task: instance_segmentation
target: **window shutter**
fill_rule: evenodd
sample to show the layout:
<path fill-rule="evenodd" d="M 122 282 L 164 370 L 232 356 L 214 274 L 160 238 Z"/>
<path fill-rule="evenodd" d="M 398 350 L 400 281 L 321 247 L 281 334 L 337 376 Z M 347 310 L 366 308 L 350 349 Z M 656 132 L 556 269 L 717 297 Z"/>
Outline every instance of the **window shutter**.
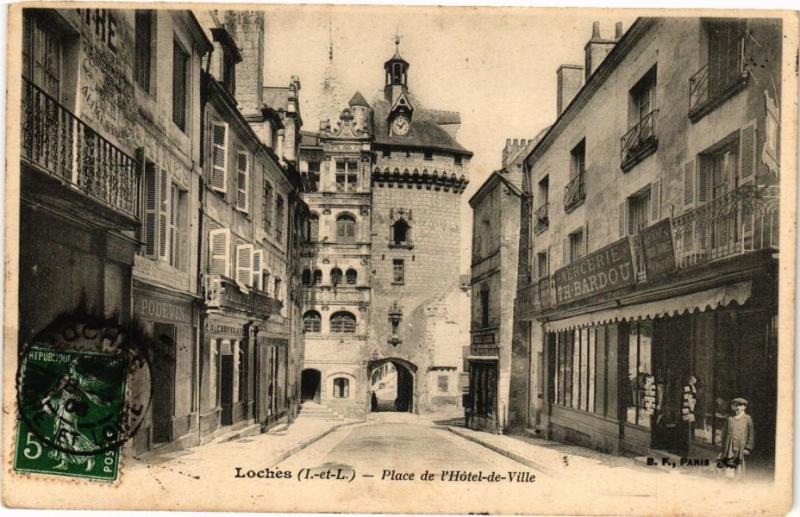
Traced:
<path fill-rule="evenodd" d="M 168 171 L 161 169 L 159 180 L 159 202 L 158 225 L 158 243 L 159 257 L 166 259 L 168 255 L 168 229 L 169 201 L 170 195 L 169 188 L 170 184 Z"/>
<path fill-rule="evenodd" d="M 651 188 L 651 197 L 650 201 L 651 205 L 651 223 L 654 224 L 660 220 L 661 216 L 660 212 L 661 204 L 661 180 L 657 180 L 652 183 Z"/>
<path fill-rule="evenodd" d="M 252 261 L 252 280 L 251 284 L 254 289 L 260 290 L 262 289 L 261 284 L 262 270 L 263 254 L 263 250 L 257 250 L 253 252 Z"/>
<path fill-rule="evenodd" d="M 710 175 L 707 167 L 704 167 L 702 161 L 696 165 L 696 175 L 697 179 L 696 181 L 697 203 L 700 204 L 707 202 L 709 199 L 709 191 Z"/>
<path fill-rule="evenodd" d="M 176 267 L 178 267 L 177 253 L 178 243 L 178 216 L 180 192 L 176 184 L 171 184 L 169 191 L 170 195 L 169 216 L 169 253 L 170 263 Z"/>
<path fill-rule="evenodd" d="M 739 167 L 741 183 L 752 181 L 754 177 L 756 169 L 756 152 L 757 142 L 756 121 L 754 120 L 746 125 L 740 130 L 739 147 L 739 156 L 740 162 Z"/>
<path fill-rule="evenodd" d="M 209 231 L 209 244 L 210 256 L 209 273 L 215 275 L 230 276 L 229 271 L 229 255 L 230 245 L 229 247 L 230 232 L 227 228 Z"/>
<path fill-rule="evenodd" d="M 619 208 L 619 237 L 621 238 L 627 235 L 627 200 L 620 203 Z"/>
<path fill-rule="evenodd" d="M 249 164 L 248 155 L 245 153 L 241 152 L 237 154 L 237 196 L 236 203 L 237 209 L 246 212 L 248 211 L 248 188 Z"/>
<path fill-rule="evenodd" d="M 153 163 L 147 163 L 145 167 L 144 177 L 145 213 L 145 230 L 144 234 L 145 248 L 145 255 L 153 257 L 156 255 L 156 236 L 157 214 L 157 170 Z"/>
<path fill-rule="evenodd" d="M 210 180 L 210 185 L 212 189 L 223 192 L 226 192 L 227 173 L 227 156 L 228 134 L 228 124 L 219 124 L 213 123 L 212 128 L 212 168 Z"/>
<path fill-rule="evenodd" d="M 695 170 L 695 164 L 694 160 L 691 160 L 685 164 L 684 171 L 684 194 L 683 201 L 684 209 L 691 209 L 694 205 L 694 192 Z"/>
<path fill-rule="evenodd" d="M 566 266 L 570 263 L 569 246 L 569 237 L 565 237 L 562 244 L 563 249 L 562 262 L 562 266 Z"/>
<path fill-rule="evenodd" d="M 236 247 L 237 254 L 236 273 L 236 281 L 240 286 L 248 285 L 252 280 L 251 275 L 253 246 L 245 244 L 246 245 L 240 245 Z"/>
<path fill-rule="evenodd" d="M 589 225 L 588 221 L 584 224 L 583 233 L 584 248 L 583 252 L 584 256 L 588 254 L 589 252 L 589 248 L 588 229 Z"/>

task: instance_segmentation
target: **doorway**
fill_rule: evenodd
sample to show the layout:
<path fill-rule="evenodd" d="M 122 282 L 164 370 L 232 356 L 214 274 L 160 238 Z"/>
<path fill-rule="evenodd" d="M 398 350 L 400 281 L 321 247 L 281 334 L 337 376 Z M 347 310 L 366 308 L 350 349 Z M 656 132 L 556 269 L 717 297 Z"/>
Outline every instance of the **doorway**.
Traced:
<path fill-rule="evenodd" d="M 690 372 L 688 363 L 691 322 L 686 318 L 660 318 L 654 323 L 653 350 L 653 369 L 656 386 L 656 408 L 653 420 L 652 448 L 679 454 L 688 453 L 690 433 L 690 424 L 682 415 L 684 386 L 688 386 Z"/>
<path fill-rule="evenodd" d="M 370 411 L 375 412 L 385 411 L 408 412 L 414 412 L 414 373 L 416 369 L 413 364 L 397 359 L 386 359 L 373 364 L 369 371 L 370 387 Z"/>
<path fill-rule="evenodd" d="M 172 432 L 172 420 L 174 415 L 175 377 L 176 329 L 174 325 L 154 323 L 153 331 L 157 344 L 154 350 L 152 369 L 152 421 L 152 439 L 154 443 L 162 443 L 169 442 L 173 439 Z"/>
<path fill-rule="evenodd" d="M 221 426 L 233 425 L 233 401 L 234 395 L 233 391 L 234 379 L 234 358 L 232 350 L 233 346 L 230 341 L 224 341 L 220 358 L 220 371 L 221 405 L 222 409 L 221 418 Z"/>
<path fill-rule="evenodd" d="M 301 378 L 301 402 L 310 400 L 319 403 L 320 397 L 321 371 L 314 369 L 306 369 L 302 371 Z"/>

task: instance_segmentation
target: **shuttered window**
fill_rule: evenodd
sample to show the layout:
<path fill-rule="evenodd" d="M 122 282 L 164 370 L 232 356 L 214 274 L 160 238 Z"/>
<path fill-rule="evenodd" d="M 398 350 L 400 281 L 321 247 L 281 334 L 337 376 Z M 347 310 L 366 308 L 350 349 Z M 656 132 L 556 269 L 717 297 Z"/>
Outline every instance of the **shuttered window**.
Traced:
<path fill-rule="evenodd" d="M 241 286 L 249 285 L 252 281 L 252 262 L 253 246 L 248 244 L 236 246 L 237 257 L 236 255 L 236 282 Z"/>
<path fill-rule="evenodd" d="M 172 111 L 173 121 L 182 131 L 186 131 L 187 127 L 187 115 L 188 71 L 189 55 L 185 52 L 177 41 L 173 41 L 173 70 L 172 93 Z"/>
<path fill-rule="evenodd" d="M 251 284 L 253 288 L 258 290 L 262 290 L 262 286 L 261 282 L 262 278 L 263 252 L 262 250 L 257 250 L 253 252 L 252 261 L 252 266 L 251 273 L 252 277 Z"/>
<path fill-rule="evenodd" d="M 355 235 L 356 223 L 355 218 L 349 215 L 340 215 L 336 221 L 336 237 L 338 242 L 355 242 Z"/>
<path fill-rule="evenodd" d="M 263 222 L 263 228 L 266 233 L 271 233 L 273 204 L 272 199 L 272 185 L 265 179 L 263 182 L 262 216 Z"/>
<path fill-rule="evenodd" d="M 209 231 L 209 273 L 213 275 L 220 275 L 230 277 L 230 232 L 227 228 Z"/>
<path fill-rule="evenodd" d="M 334 313 L 331 317 L 330 323 L 331 327 L 331 333 L 355 333 L 356 327 L 356 321 L 355 316 L 348 312 L 344 311 Z"/>
<path fill-rule="evenodd" d="M 275 237 L 278 242 L 282 243 L 283 239 L 284 219 L 284 200 L 281 195 L 276 196 L 275 217 Z"/>
<path fill-rule="evenodd" d="M 321 330 L 321 318 L 320 314 L 316 311 L 309 311 L 304 314 L 303 319 L 303 329 L 305 333 L 319 333 Z"/>
<path fill-rule="evenodd" d="M 244 212 L 248 212 L 248 196 L 249 174 L 249 157 L 247 153 L 241 151 L 237 153 L 237 191 L 236 208 Z"/>
<path fill-rule="evenodd" d="M 158 225 L 158 254 L 161 259 L 168 260 L 168 236 L 169 230 L 168 226 L 169 216 L 169 203 L 170 199 L 169 194 L 169 176 L 166 170 L 161 169 L 159 177 L 159 202 Z"/>
<path fill-rule="evenodd" d="M 157 167 L 151 162 L 146 162 L 144 172 L 145 222 L 144 238 L 145 246 L 145 254 L 148 256 L 156 256 L 156 250 L 157 204 L 158 185 L 157 180 Z"/>
<path fill-rule="evenodd" d="M 212 189 L 223 192 L 226 192 L 227 174 L 227 157 L 228 135 L 228 124 L 222 124 L 212 123 L 211 130 L 212 143 L 211 172 L 209 182 Z"/>
<path fill-rule="evenodd" d="M 169 263 L 174 267 L 179 268 L 180 240 L 180 234 L 179 217 L 181 205 L 181 191 L 177 184 L 172 184 L 170 190 L 169 217 L 169 226 L 168 230 L 169 240 Z"/>

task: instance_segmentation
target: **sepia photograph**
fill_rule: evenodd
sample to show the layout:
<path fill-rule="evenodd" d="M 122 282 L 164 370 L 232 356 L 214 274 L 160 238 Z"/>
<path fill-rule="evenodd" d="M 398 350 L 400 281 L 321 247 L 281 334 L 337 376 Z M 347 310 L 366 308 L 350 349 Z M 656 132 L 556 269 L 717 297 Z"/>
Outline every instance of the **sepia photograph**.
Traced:
<path fill-rule="evenodd" d="M 784 514 L 791 509 L 794 389 L 798 15 L 787 11 L 316 5 L 76 4 L 8 6 L 5 208 L 2 503 L 6 507 L 50 509 L 445 514 Z"/>

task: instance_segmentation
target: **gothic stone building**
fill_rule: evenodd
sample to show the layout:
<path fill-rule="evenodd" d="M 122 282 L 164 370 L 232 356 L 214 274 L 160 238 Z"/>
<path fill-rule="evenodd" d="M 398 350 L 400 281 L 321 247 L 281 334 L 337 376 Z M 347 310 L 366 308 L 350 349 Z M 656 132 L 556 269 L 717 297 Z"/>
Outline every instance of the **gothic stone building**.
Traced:
<path fill-rule="evenodd" d="M 384 97 L 370 103 L 357 91 L 334 125 L 322 120 L 319 133 L 302 132 L 299 155 L 300 169 L 311 188 L 304 198 L 311 210 L 303 256 L 305 358 L 300 397 L 320 402 L 339 413 L 360 417 L 376 405 L 376 398 L 387 397 L 386 408 L 421 413 L 441 404 L 457 404 L 460 397 L 459 379 L 462 333 L 467 327 L 468 296 L 459 289 L 460 221 L 461 196 L 467 184 L 468 166 L 472 154 L 454 139 L 461 120 L 458 113 L 424 109 L 408 88 L 408 63 L 397 52 L 385 65 Z M 381 376 L 388 371 L 397 372 L 389 387 Z"/>

